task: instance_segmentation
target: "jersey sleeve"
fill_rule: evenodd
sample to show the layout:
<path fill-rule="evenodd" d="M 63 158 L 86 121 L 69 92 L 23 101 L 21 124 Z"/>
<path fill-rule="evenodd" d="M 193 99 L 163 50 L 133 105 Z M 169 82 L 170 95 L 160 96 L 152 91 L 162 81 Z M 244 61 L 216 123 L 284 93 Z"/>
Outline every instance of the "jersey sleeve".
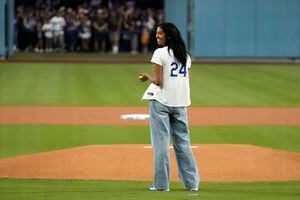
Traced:
<path fill-rule="evenodd" d="M 152 63 L 157 64 L 161 66 L 163 66 L 162 59 L 160 53 L 160 49 L 156 49 L 154 52 L 152 57 L 151 60 Z"/>
<path fill-rule="evenodd" d="M 191 59 L 189 55 L 187 57 L 187 65 L 186 63 L 187 67 L 186 65 L 187 68 L 191 68 Z"/>

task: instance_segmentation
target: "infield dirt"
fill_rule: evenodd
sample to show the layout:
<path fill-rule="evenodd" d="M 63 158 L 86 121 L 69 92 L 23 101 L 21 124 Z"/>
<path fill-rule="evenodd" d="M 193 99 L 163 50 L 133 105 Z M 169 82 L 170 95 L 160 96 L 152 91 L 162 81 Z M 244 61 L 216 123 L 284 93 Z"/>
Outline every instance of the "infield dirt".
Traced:
<path fill-rule="evenodd" d="M 110 125 L 148 125 L 150 121 L 126 120 L 121 120 L 120 116 L 124 114 L 149 114 L 148 107 L 74 107 L 70 106 L 66 107 L 44 106 L 0 106 L 0 124 L 87 124 Z M 218 107 L 205 108 L 199 107 L 190 107 L 188 111 L 189 115 L 189 121 L 190 125 L 300 125 L 300 108 L 238 108 L 228 107 L 224 108 Z"/>

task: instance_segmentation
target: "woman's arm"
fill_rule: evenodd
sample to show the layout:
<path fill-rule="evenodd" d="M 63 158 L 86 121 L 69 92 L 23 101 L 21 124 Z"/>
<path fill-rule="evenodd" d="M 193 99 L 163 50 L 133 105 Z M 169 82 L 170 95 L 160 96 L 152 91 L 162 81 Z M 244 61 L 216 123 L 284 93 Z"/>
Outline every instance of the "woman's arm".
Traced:
<path fill-rule="evenodd" d="M 154 71 L 154 75 L 152 76 L 151 76 L 147 73 L 143 73 L 139 75 L 139 80 L 143 82 L 149 80 L 156 85 L 162 87 L 163 85 L 163 71 L 162 66 L 155 64 L 153 64 Z"/>

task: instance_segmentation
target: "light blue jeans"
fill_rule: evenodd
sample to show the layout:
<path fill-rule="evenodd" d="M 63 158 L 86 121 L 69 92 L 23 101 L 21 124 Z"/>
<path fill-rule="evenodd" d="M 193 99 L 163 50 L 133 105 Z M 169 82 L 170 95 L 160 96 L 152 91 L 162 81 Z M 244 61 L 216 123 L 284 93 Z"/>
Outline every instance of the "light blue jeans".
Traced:
<path fill-rule="evenodd" d="M 198 188 L 200 179 L 196 162 L 190 147 L 190 136 L 188 127 L 187 112 L 186 107 L 172 107 L 166 106 L 154 100 L 150 100 L 149 108 L 150 110 L 150 121 L 151 141 L 154 152 L 154 184 L 157 189 L 169 189 L 169 174 L 170 170 L 169 163 L 169 153 L 170 135 L 172 140 L 178 166 L 179 176 L 185 188 L 188 189 Z"/>

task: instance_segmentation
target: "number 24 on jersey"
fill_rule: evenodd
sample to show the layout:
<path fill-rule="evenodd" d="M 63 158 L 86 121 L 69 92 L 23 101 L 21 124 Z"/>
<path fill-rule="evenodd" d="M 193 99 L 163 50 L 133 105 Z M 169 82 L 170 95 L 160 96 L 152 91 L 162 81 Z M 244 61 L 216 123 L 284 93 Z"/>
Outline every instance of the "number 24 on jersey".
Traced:
<path fill-rule="evenodd" d="M 185 65 L 180 65 L 176 62 L 172 62 L 171 65 L 171 71 L 170 76 L 173 77 L 178 77 L 179 75 L 183 75 L 183 77 L 186 77 L 187 71 L 187 70 Z"/>

